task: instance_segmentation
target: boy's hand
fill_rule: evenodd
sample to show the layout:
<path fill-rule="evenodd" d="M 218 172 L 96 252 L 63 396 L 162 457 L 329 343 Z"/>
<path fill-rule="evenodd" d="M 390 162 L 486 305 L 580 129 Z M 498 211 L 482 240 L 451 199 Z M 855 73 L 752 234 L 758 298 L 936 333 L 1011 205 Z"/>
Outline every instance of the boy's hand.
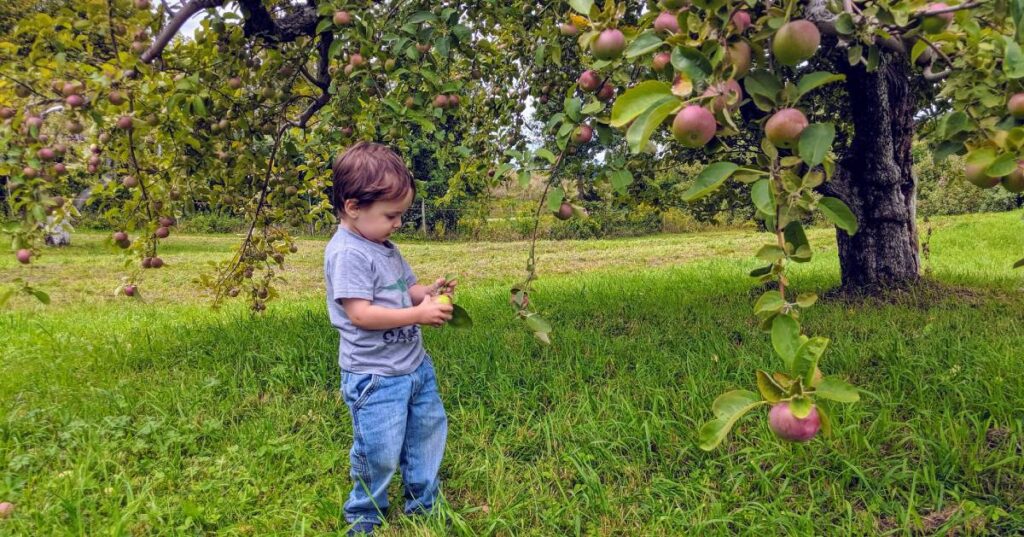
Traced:
<path fill-rule="evenodd" d="M 433 295 L 427 295 L 421 303 L 416 308 L 419 313 L 419 324 L 425 324 L 435 326 L 441 326 L 446 322 L 452 318 L 453 305 L 449 304 L 438 303 Z"/>
<path fill-rule="evenodd" d="M 454 294 L 455 288 L 457 284 L 457 279 L 448 280 L 442 277 L 437 279 L 432 286 L 435 292 L 434 294 L 445 294 L 450 295 Z"/>

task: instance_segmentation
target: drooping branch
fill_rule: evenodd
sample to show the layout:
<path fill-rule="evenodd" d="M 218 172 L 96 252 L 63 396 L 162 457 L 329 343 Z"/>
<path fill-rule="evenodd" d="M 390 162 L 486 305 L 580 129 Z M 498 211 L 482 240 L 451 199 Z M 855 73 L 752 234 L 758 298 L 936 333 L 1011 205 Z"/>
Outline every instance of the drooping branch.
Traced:
<path fill-rule="evenodd" d="M 169 23 L 163 27 L 148 50 L 145 51 L 140 58 L 143 63 L 149 63 L 159 56 L 167 45 L 180 30 L 185 23 L 189 19 L 197 13 L 203 10 L 222 6 L 226 0 L 191 0 L 175 13 Z"/>

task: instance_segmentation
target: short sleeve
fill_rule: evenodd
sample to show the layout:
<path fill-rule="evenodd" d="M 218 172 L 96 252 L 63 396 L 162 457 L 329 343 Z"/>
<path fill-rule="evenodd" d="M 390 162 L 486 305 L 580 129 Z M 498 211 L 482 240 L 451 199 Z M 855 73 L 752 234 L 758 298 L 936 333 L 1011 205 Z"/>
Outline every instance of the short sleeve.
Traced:
<path fill-rule="evenodd" d="M 401 257 L 402 263 L 403 277 L 406 281 L 407 287 L 411 287 L 417 283 L 417 278 L 413 272 L 411 267 L 403 257 Z"/>
<path fill-rule="evenodd" d="M 336 252 L 329 257 L 330 268 L 329 273 L 331 279 L 333 291 L 333 299 L 338 300 L 346 298 L 358 298 L 372 301 L 374 297 L 374 273 L 371 261 L 362 253 L 350 248 L 345 248 Z"/>

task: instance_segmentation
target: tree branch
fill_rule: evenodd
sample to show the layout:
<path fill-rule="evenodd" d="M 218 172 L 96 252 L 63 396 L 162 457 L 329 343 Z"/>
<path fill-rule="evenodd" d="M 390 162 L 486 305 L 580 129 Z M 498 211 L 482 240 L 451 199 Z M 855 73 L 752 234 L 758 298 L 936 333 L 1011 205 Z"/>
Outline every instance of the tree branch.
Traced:
<path fill-rule="evenodd" d="M 164 49 L 173 37 L 178 33 L 185 22 L 201 10 L 223 6 L 226 0 L 191 0 L 175 13 L 173 17 L 167 25 L 161 30 L 148 50 L 144 52 L 140 58 L 143 63 L 150 63 L 161 54 Z"/>
<path fill-rule="evenodd" d="M 927 16 L 931 16 L 954 12 L 967 9 L 971 9 L 980 6 L 985 2 L 979 1 L 968 2 L 955 6 L 929 11 L 922 11 L 915 14 L 913 18 L 917 19 L 926 17 Z"/>

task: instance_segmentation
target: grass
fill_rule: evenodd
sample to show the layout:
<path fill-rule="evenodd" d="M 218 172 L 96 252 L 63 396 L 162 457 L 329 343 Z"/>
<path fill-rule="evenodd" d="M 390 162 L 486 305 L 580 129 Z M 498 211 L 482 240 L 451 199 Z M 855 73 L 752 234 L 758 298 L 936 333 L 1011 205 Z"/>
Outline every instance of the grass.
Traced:
<path fill-rule="evenodd" d="M 836 435 L 804 445 L 787 445 L 772 437 L 763 412 L 744 418 L 721 448 L 708 454 L 696 448 L 696 432 L 717 393 L 736 388 L 753 389 L 753 372 L 777 364 L 750 311 L 756 292 L 744 274 L 758 263 L 750 255 L 763 238 L 748 231 L 609 241 L 543 243 L 539 265 L 542 279 L 533 300 L 556 325 L 553 347 L 539 348 L 507 310 L 507 285 L 522 273 L 523 244 L 403 244 L 403 251 L 422 277 L 455 269 L 465 276 L 459 299 L 475 316 L 473 331 L 425 330 L 450 418 L 449 445 L 442 470 L 451 528 L 436 519 L 418 520 L 391 514 L 385 535 L 456 535 L 1013 534 L 1024 532 L 1024 387 L 1019 374 L 1024 347 L 1023 274 L 1009 268 L 1024 252 L 1020 212 L 936 219 L 927 266 L 938 283 L 900 300 L 820 303 L 805 315 L 806 331 L 833 339 L 822 368 L 867 390 L 860 404 L 836 407 Z M 318 242 L 304 240 L 282 300 L 257 319 L 235 306 L 212 312 L 187 283 L 194 267 L 229 250 L 229 237 L 177 237 L 166 251 L 171 267 L 145 276 L 146 302 L 119 300 L 93 289 L 116 286 L 116 273 L 98 236 L 86 236 L 71 251 L 46 257 L 26 271 L 0 260 L 0 275 L 59 283 L 50 309 L 22 301 L 1 316 L 0 385 L 0 500 L 17 504 L 14 517 L 0 522 L 3 535 L 303 535 L 344 533 L 341 505 L 349 489 L 350 416 L 338 396 L 337 339 L 324 314 Z M 839 282 L 832 232 L 815 229 L 816 261 L 794 268 L 792 285 L 822 293 Z"/>

